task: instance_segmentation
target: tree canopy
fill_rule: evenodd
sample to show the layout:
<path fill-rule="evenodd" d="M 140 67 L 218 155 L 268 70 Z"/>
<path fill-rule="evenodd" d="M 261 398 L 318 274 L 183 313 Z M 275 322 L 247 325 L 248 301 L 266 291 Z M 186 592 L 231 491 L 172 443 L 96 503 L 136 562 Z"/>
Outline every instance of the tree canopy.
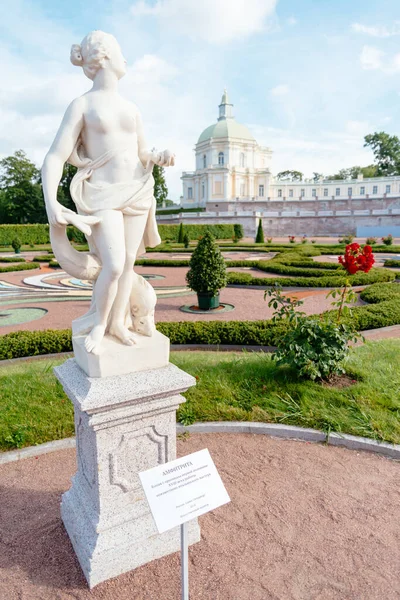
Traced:
<path fill-rule="evenodd" d="M 28 159 L 24 151 L 18 150 L 11 156 L 4 158 L 0 161 L 0 213 L 3 223 L 44 223 L 47 219 L 40 183 L 40 175 L 39 171 L 34 163 Z"/>
<path fill-rule="evenodd" d="M 164 168 L 154 164 L 153 171 L 153 175 L 155 183 L 154 188 L 154 196 L 156 200 L 157 206 L 158 207 L 162 206 L 167 199 L 168 194 L 168 190 L 165 179 Z"/>
<path fill-rule="evenodd" d="M 299 171 L 293 170 L 286 170 L 277 174 L 276 179 L 280 180 L 281 181 L 302 181 L 303 179 L 303 173 Z"/>
<path fill-rule="evenodd" d="M 400 175 L 400 140 L 397 136 L 388 134 L 382 131 L 366 135 L 364 139 L 364 146 L 371 148 L 374 154 L 376 166 L 376 176 Z"/>

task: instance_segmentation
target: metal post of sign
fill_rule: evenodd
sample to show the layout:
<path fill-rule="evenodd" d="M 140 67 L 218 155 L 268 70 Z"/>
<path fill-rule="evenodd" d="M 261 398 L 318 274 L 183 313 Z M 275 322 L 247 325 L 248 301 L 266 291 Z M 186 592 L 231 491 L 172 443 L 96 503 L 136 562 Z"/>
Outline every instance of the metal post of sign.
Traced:
<path fill-rule="evenodd" d="M 186 522 L 180 525 L 181 531 L 181 569 L 182 591 L 182 600 L 189 600 L 189 584 L 188 561 L 188 523 Z"/>

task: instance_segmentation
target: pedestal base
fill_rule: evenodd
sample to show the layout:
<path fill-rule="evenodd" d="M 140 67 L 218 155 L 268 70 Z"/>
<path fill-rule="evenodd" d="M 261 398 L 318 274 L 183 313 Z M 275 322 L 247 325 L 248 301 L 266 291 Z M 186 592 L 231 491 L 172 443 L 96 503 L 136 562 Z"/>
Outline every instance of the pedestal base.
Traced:
<path fill-rule="evenodd" d="M 54 370 L 75 408 L 75 425 L 77 441 L 77 472 L 73 478 L 71 489 L 63 495 L 61 506 L 62 519 L 90 588 L 103 581 L 180 549 L 180 533 L 178 528 L 158 534 L 138 477 L 139 472 L 176 458 L 176 409 L 185 399 L 179 394 L 195 383 L 195 379 L 171 364 L 163 368 L 107 378 L 89 378 L 73 358 Z M 189 543 L 199 542 L 200 534 L 197 519 L 189 525 Z"/>
<path fill-rule="evenodd" d="M 169 362 L 170 342 L 168 338 L 156 330 L 152 337 L 148 337 L 136 334 L 135 339 L 136 343 L 132 346 L 123 345 L 112 337 L 107 335 L 102 341 L 100 354 L 96 355 L 87 352 L 84 345 L 86 335 L 73 335 L 72 342 L 76 362 L 89 377 L 109 377 L 117 375 L 123 375 L 150 369 L 156 369 L 167 366 Z"/>

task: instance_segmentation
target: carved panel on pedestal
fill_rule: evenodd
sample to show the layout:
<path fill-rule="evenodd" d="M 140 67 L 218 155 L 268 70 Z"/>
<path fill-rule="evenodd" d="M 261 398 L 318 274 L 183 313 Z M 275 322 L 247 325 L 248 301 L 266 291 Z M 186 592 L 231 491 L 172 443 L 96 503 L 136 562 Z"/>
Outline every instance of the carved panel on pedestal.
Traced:
<path fill-rule="evenodd" d="M 109 461 L 110 481 L 111 485 L 117 485 L 125 492 L 133 491 L 141 488 L 138 472 L 140 472 L 166 462 L 168 454 L 168 436 L 158 434 L 154 426 L 148 426 L 143 429 L 123 434 L 116 450 L 109 455 Z"/>

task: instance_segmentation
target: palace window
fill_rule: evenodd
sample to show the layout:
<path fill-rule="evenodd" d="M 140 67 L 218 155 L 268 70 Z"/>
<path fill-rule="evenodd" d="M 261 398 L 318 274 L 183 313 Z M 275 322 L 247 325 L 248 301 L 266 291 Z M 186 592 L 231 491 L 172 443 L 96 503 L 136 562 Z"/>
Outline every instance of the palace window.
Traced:
<path fill-rule="evenodd" d="M 206 155 L 203 155 L 203 168 L 206 169 L 207 167 L 207 159 Z"/>
<path fill-rule="evenodd" d="M 201 195 L 202 193 L 202 198 L 206 197 L 205 196 L 205 184 L 203 181 L 202 186 L 202 190 Z"/>
<path fill-rule="evenodd" d="M 352 195 L 352 187 L 349 187 L 348 190 L 348 196 L 351 197 Z"/>
<path fill-rule="evenodd" d="M 391 193 L 391 185 L 386 185 L 386 193 Z"/>
<path fill-rule="evenodd" d="M 316 189 L 312 189 L 312 197 L 316 197 Z"/>
<path fill-rule="evenodd" d="M 373 187 L 373 194 L 377 194 L 378 192 L 378 187 L 379 186 L 375 185 Z"/>
<path fill-rule="evenodd" d="M 240 195 L 243 197 L 245 194 L 245 184 L 241 183 L 243 184 L 240 184 Z"/>
<path fill-rule="evenodd" d="M 301 190 L 301 195 L 300 193 L 301 197 L 303 197 L 305 196 L 305 190 L 303 187 Z"/>
<path fill-rule="evenodd" d="M 245 155 L 246 154 L 242 153 L 240 155 L 240 167 L 244 168 L 245 164 Z"/>
<path fill-rule="evenodd" d="M 188 199 L 193 199 L 193 189 L 192 187 L 188 187 Z"/>
<path fill-rule="evenodd" d="M 282 189 L 278 189 L 278 197 L 282 197 Z"/>
<path fill-rule="evenodd" d="M 222 152 L 221 151 L 218 155 L 218 164 L 223 166 L 224 164 L 224 153 Z"/>
<path fill-rule="evenodd" d="M 259 195 L 260 197 L 264 197 L 264 186 L 265 185 L 261 184 L 259 186 Z"/>
<path fill-rule="evenodd" d="M 328 188 L 324 188 L 324 197 L 327 197 L 328 195 Z"/>
<path fill-rule="evenodd" d="M 365 195 L 365 187 L 363 186 L 361 187 L 360 188 L 360 195 Z"/>
<path fill-rule="evenodd" d="M 336 196 L 340 196 L 340 188 L 336 188 L 335 193 Z"/>
<path fill-rule="evenodd" d="M 289 197 L 293 197 L 293 189 L 289 189 Z"/>

